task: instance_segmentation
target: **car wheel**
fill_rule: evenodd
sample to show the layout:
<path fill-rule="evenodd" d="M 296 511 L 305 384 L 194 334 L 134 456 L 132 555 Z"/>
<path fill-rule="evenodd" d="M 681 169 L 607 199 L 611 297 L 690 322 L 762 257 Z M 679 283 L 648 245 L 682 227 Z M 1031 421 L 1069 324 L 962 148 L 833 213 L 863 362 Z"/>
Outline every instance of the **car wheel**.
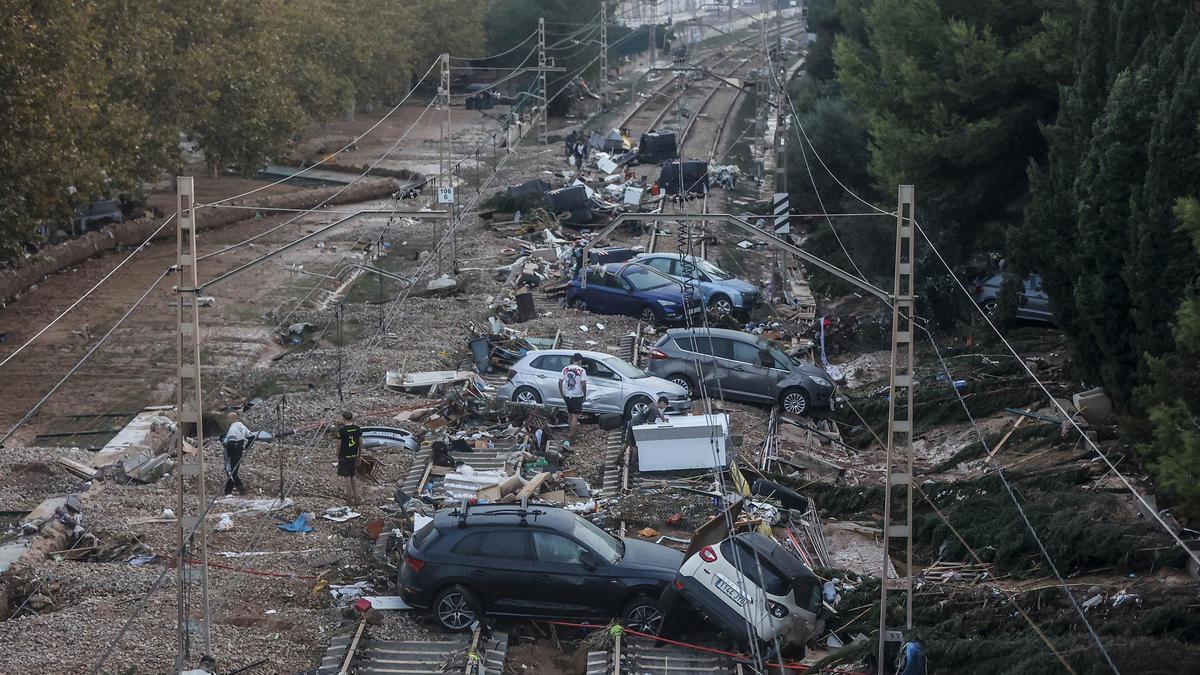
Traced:
<path fill-rule="evenodd" d="M 577 297 L 571 302 L 571 306 L 576 309 L 580 311 L 588 311 L 588 307 L 587 303 L 585 299 L 581 297 Z"/>
<path fill-rule="evenodd" d="M 638 318 L 642 321 L 648 324 L 656 324 L 658 320 L 657 316 L 652 307 L 645 305 L 638 315 Z"/>
<path fill-rule="evenodd" d="M 695 395 L 694 386 L 690 378 L 685 375 L 679 374 L 670 377 L 668 381 L 683 388 L 689 398 L 693 398 Z"/>
<path fill-rule="evenodd" d="M 460 585 L 452 585 L 439 592 L 435 598 L 432 605 L 433 617 L 440 627 L 449 632 L 465 632 L 482 614 L 479 608 L 479 603 L 472 592 Z"/>
<path fill-rule="evenodd" d="M 633 397 L 626 405 L 625 416 L 627 420 L 632 419 L 635 414 L 643 413 L 655 404 L 650 398 L 641 395 Z"/>
<path fill-rule="evenodd" d="M 734 314 L 734 307 L 732 302 L 727 296 L 721 295 L 716 295 L 709 299 L 708 308 L 711 315 L 722 317 Z"/>
<path fill-rule="evenodd" d="M 988 317 L 995 317 L 998 305 L 995 300 L 987 300 L 982 304 L 982 308 L 985 313 Z"/>
<path fill-rule="evenodd" d="M 639 596 L 626 604 L 622 611 L 621 618 L 625 627 L 634 631 L 651 635 L 657 635 L 662 623 L 663 615 L 659 610 L 655 601 L 645 596 Z"/>
<path fill-rule="evenodd" d="M 541 395 L 533 388 L 528 386 L 522 386 L 515 391 L 512 396 L 512 400 L 517 403 L 529 405 L 538 405 L 542 403 Z"/>
<path fill-rule="evenodd" d="M 794 415 L 802 415 L 808 412 L 809 404 L 809 396 L 803 389 L 797 388 L 792 388 L 785 391 L 780 398 L 780 407 L 784 412 Z"/>

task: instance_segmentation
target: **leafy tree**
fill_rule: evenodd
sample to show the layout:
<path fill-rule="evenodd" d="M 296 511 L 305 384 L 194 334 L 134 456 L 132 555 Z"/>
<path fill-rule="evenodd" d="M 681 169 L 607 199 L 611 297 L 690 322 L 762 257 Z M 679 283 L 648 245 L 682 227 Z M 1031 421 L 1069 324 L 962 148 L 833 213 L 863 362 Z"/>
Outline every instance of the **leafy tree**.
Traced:
<path fill-rule="evenodd" d="M 1134 389 L 1148 380 L 1148 363 L 1176 348 L 1163 326 L 1169 323 L 1200 263 L 1169 206 L 1191 191 L 1200 179 L 1200 137 L 1196 115 L 1200 103 L 1200 8 L 1184 2 L 1089 2 L 1073 53 L 1074 82 L 1062 90 L 1060 113 L 1043 131 L 1049 147 L 1046 157 L 1029 168 L 1031 190 L 1023 222 L 1008 233 L 1015 269 L 1041 271 L 1060 323 L 1071 334 L 1084 376 L 1103 383 L 1121 407 L 1135 411 L 1157 403 L 1137 400 Z"/>
<path fill-rule="evenodd" d="M 871 172 L 878 186 L 890 193 L 899 182 L 917 184 L 924 212 L 935 214 L 924 226 L 952 259 L 963 260 L 991 235 L 986 227 L 1014 220 L 1026 189 L 1026 161 L 1045 152 L 1037 124 L 1050 119 L 1057 108 L 1057 83 L 1065 73 L 1060 25 L 1043 19 L 1044 15 L 1070 16 L 1073 4 L 1065 0 L 876 0 L 864 7 L 865 37 L 840 34 L 833 49 L 839 81 L 863 119 L 871 140 Z M 837 3 L 850 16 L 850 3 Z"/>
<path fill-rule="evenodd" d="M 1153 426 L 1153 443 L 1144 448 L 1154 457 L 1155 475 L 1161 488 L 1178 501 L 1184 513 L 1193 518 L 1200 518 L 1200 297 L 1194 282 L 1188 286 L 1185 298 L 1179 306 L 1171 333 L 1175 347 L 1174 352 L 1162 357 L 1149 357 L 1148 362 L 1151 383 L 1141 392 L 1144 400 L 1150 401 L 1149 415 Z M 1178 200 L 1174 209 L 1182 234 L 1190 235 L 1192 247 L 1200 254 L 1200 202 L 1193 198 Z"/>

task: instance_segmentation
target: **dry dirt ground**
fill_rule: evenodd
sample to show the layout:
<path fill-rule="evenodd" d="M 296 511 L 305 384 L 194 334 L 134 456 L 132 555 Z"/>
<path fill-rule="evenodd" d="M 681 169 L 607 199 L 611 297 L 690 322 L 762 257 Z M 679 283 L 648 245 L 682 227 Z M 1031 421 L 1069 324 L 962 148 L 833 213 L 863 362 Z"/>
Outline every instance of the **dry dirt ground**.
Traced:
<path fill-rule="evenodd" d="M 406 298 L 381 305 L 347 304 L 343 321 L 345 403 L 335 393 L 337 349 L 331 309 L 323 304 L 336 284 L 299 271 L 322 274 L 362 257 L 361 243 L 383 237 L 393 250 L 384 265 L 410 274 L 422 265 L 416 254 L 433 246 L 437 227 L 413 220 L 370 218 L 321 238 L 322 246 L 304 245 L 211 291 L 216 303 L 202 316 L 209 410 L 259 394 L 275 397 L 247 415 L 252 428 L 276 428 L 330 420 L 343 406 L 359 411 L 363 423 L 390 421 L 369 412 L 410 404 L 415 398 L 382 390 L 384 370 L 457 367 L 474 325 L 484 325 L 486 300 L 501 291 L 490 270 L 511 260 L 506 243 L 473 218 L 465 220 L 458 242 L 463 294 L 439 298 L 410 297 L 390 281 L 386 292 Z M 341 504 L 340 487 L 333 474 L 333 440 L 319 429 L 252 450 L 241 472 L 253 498 L 271 498 L 280 492 L 280 464 L 291 505 L 274 514 L 234 513 L 232 530 L 214 531 L 215 524 L 238 505 L 216 501 L 208 520 L 211 590 L 214 648 L 225 671 L 269 658 L 271 672 L 295 672 L 317 664 L 330 635 L 348 622 L 323 584 L 372 579 L 366 523 L 381 517 L 394 527 L 399 521 L 382 510 L 411 459 L 401 451 L 385 456 L 381 483 L 368 491 L 361 517 L 340 525 L 320 518 L 326 508 Z M 136 567 L 125 557 L 74 562 L 56 554 L 35 566 L 22 589 L 40 608 L 0 624 L 0 672 L 86 672 L 111 650 L 102 672 L 162 672 L 170 669 L 175 651 L 175 572 L 168 564 L 176 537 L 173 523 L 160 522 L 164 509 L 177 509 L 172 478 L 147 485 L 101 480 L 83 497 L 84 527 L 103 544 L 129 543 L 156 558 Z M 103 440 L 102 433 L 36 439 L 36 434 L 93 431 L 120 425 L 124 413 L 174 401 L 174 296 L 169 279 L 162 282 L 101 351 L 63 386 L 9 443 L 0 460 L 0 511 L 25 512 L 45 498 L 75 492 L 85 486 L 55 465 L 57 456 L 87 461 L 86 448 Z M 150 245 L 92 297 L 5 367 L 0 423 L 5 430 L 15 423 L 174 260 L 173 241 Z M 0 312 L 0 333 L 8 333 L 0 358 L 12 352 L 128 253 L 118 251 L 48 278 Z M 635 324 L 617 317 L 583 316 L 552 301 L 538 301 L 542 317 L 523 328 L 536 336 L 571 330 L 578 345 L 611 349 Z M 201 263 L 201 279 L 237 266 L 338 216 L 318 211 L 256 242 Z M 566 168 L 557 145 L 538 147 L 532 133 L 502 168 L 489 190 Z M 418 116 L 420 108 L 404 108 L 340 161 L 361 165 L 375 161 Z M 381 161 L 381 168 L 436 169 L 436 123 L 416 124 L 399 160 Z M 201 256 L 285 222 L 291 214 L 264 216 L 201 234 Z M 262 181 L 196 177 L 200 204 L 268 185 Z M 495 123 L 476 113 L 455 109 L 456 140 L 462 147 L 489 138 Z M 275 337 L 282 327 L 305 320 L 320 329 L 311 348 L 285 354 Z M 365 115 L 357 121 L 331 124 L 312 146 L 335 149 L 368 126 Z M 376 635 L 398 639 L 427 632 L 426 621 L 392 613 Z M 592 473 L 603 446 L 603 433 L 590 427 L 577 446 L 585 474 Z M 221 489 L 220 446 L 210 439 L 206 448 L 208 489 Z M 275 527 L 304 511 L 317 514 L 312 534 L 290 534 Z M 330 209 L 394 208 L 391 199 Z M 172 195 L 154 195 L 151 205 L 172 210 Z M 465 163 L 460 178 L 472 182 L 476 167 Z M 376 284 L 359 282 L 363 297 L 371 297 Z M 287 389 L 287 411 L 274 406 Z M 560 661 L 548 655 L 534 657 L 531 663 Z M 473 196 L 471 185 L 460 185 L 465 200 Z"/>

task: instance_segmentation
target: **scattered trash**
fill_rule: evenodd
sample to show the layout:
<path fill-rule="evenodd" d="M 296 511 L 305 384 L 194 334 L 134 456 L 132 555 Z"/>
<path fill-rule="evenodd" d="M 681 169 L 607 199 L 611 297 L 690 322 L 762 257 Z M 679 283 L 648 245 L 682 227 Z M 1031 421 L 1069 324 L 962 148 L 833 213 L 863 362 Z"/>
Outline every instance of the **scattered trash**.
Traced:
<path fill-rule="evenodd" d="M 134 567 L 141 567 L 148 564 L 153 561 L 156 557 L 154 554 L 139 554 L 130 559 L 129 564 Z"/>
<path fill-rule="evenodd" d="M 646 527 L 638 532 L 639 536 L 646 538 L 652 538 L 660 536 L 660 532 L 650 527 Z"/>
<path fill-rule="evenodd" d="M 323 518 L 336 522 L 344 522 L 363 515 L 354 511 L 348 506 L 341 507 L 332 507 L 324 511 Z"/>
<path fill-rule="evenodd" d="M 295 520 L 289 523 L 276 525 L 282 531 L 305 533 L 312 532 L 313 528 L 310 524 L 313 514 L 308 512 L 304 512 L 297 516 Z"/>
<path fill-rule="evenodd" d="M 223 514 L 215 527 L 215 531 L 227 531 L 234 528 L 234 523 L 229 514 Z"/>

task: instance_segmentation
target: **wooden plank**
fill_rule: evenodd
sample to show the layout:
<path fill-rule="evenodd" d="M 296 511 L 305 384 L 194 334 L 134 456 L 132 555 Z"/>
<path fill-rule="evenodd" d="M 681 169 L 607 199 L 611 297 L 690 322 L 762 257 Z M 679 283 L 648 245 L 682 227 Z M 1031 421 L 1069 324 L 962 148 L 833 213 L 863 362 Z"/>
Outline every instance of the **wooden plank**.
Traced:
<path fill-rule="evenodd" d="M 90 480 L 96 478 L 97 470 L 69 459 L 61 457 L 57 459 L 58 464 L 71 473 L 80 477 Z"/>
<path fill-rule="evenodd" d="M 1000 441 L 988 454 L 986 458 L 986 462 L 990 463 L 996 454 L 1001 450 L 1012 435 L 1016 430 L 1027 418 L 1023 416 L 1017 418 L 1016 422 L 1014 423 Z"/>
<path fill-rule="evenodd" d="M 539 487 L 552 475 L 548 472 L 543 472 L 536 475 L 523 487 L 517 492 L 516 497 L 517 501 L 528 498 L 535 494 Z"/>

